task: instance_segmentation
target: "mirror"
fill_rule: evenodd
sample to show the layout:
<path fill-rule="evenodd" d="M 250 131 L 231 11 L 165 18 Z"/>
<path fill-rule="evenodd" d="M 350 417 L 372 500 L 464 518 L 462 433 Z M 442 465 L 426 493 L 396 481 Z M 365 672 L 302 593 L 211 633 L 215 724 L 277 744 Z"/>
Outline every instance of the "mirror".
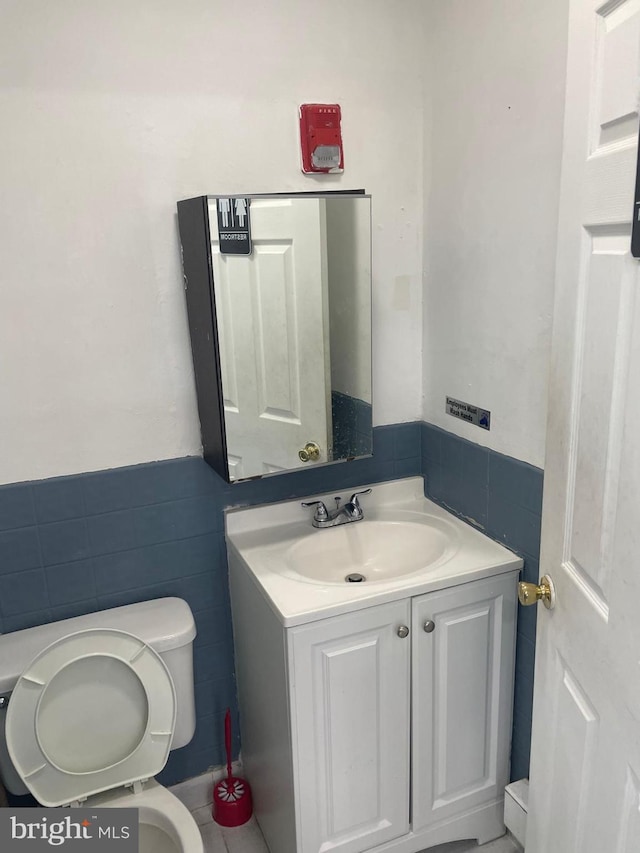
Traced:
<path fill-rule="evenodd" d="M 371 220 L 370 197 L 361 192 L 254 196 L 243 197 L 206 196 L 177 203 L 189 319 L 205 459 L 230 482 L 372 454 L 371 345 Z"/>

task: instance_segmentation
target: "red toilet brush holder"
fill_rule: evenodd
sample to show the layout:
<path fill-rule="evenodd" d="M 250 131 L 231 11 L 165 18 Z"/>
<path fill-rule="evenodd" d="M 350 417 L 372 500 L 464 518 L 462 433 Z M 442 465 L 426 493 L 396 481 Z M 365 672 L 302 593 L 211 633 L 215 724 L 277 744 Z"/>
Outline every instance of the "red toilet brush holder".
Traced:
<path fill-rule="evenodd" d="M 213 799 L 212 812 L 214 820 L 221 826 L 230 827 L 240 826 L 248 821 L 252 814 L 252 800 L 250 788 L 246 780 L 232 776 L 231 757 L 231 720 L 230 711 L 228 708 L 225 717 L 225 744 L 227 777 L 215 784 L 213 792 Z"/>

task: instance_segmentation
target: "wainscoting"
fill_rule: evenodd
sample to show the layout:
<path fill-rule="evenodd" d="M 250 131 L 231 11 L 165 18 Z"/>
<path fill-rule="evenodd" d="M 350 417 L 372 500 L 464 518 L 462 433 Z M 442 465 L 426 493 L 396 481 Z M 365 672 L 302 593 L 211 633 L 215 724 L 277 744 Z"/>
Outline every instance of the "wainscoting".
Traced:
<path fill-rule="evenodd" d="M 173 753 L 159 780 L 170 785 L 223 763 L 223 714 L 231 706 L 237 719 L 223 514 L 225 508 L 291 499 L 317 492 L 346 490 L 359 485 L 424 473 L 427 495 L 525 557 L 525 578 L 537 581 L 542 471 L 492 452 L 424 423 L 380 426 L 374 429 L 373 457 L 234 485 L 225 484 L 200 458 L 192 457 L 0 487 L 0 632 L 8 632 L 111 607 L 163 596 L 179 596 L 191 605 L 196 621 L 195 661 L 197 732 L 191 744 Z M 515 779 L 528 773 L 536 614 L 520 609 L 512 774 Z M 236 724 L 235 754 L 239 746 Z"/>

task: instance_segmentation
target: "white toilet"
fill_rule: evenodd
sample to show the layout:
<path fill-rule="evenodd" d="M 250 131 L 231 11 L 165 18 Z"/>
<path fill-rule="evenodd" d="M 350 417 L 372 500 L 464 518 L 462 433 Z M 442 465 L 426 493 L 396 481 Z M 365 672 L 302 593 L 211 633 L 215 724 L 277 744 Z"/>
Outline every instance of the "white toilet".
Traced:
<path fill-rule="evenodd" d="M 186 745 L 195 731 L 192 646 L 196 633 L 193 616 L 186 602 L 176 598 L 166 598 L 108 610 L 0 636 L 0 778 L 7 789 L 16 795 L 30 793 L 44 806 L 122 807 L 139 808 L 139 853 L 203 853 L 202 836 L 187 807 L 152 778 L 165 766 L 170 750 Z"/>

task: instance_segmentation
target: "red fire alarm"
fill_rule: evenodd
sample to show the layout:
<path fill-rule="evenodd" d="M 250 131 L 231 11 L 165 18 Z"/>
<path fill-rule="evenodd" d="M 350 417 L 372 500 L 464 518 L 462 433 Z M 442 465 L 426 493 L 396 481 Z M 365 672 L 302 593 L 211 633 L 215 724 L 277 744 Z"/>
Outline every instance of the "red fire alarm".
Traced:
<path fill-rule="evenodd" d="M 312 173 L 342 173 L 344 166 L 342 141 L 341 132 L 341 110 L 339 104 L 303 104 L 300 108 L 300 129 L 302 156 L 302 171 L 307 174 Z"/>

